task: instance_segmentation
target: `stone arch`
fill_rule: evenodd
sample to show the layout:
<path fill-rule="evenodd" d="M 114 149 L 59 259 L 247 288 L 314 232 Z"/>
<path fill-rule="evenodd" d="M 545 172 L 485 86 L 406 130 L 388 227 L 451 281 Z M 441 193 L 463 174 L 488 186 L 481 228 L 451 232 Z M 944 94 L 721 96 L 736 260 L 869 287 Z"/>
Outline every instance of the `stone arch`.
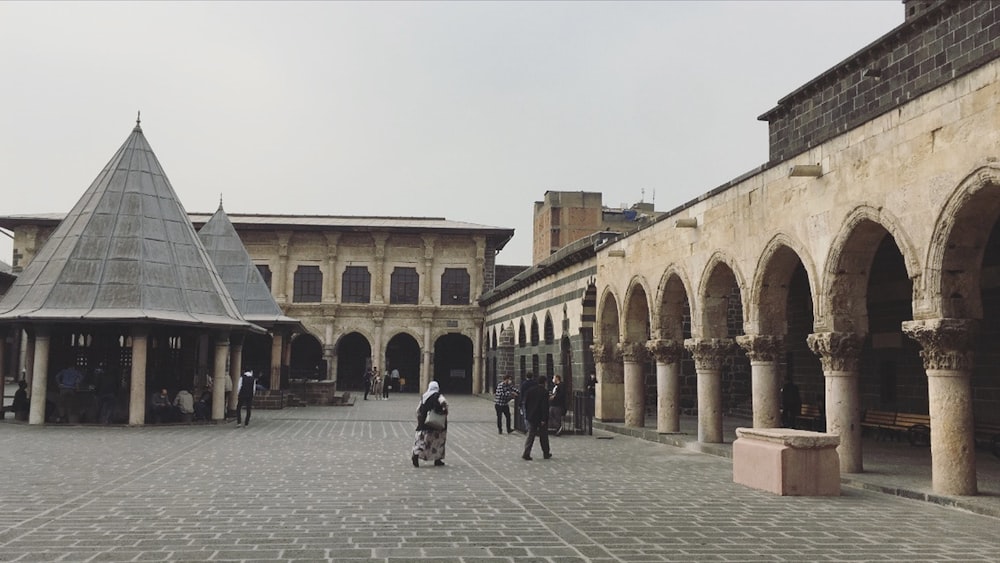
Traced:
<path fill-rule="evenodd" d="M 473 375 L 473 340 L 463 333 L 444 333 L 434 339 L 434 360 L 433 373 L 434 379 L 438 381 L 442 393 L 463 394 L 471 394 L 473 387 L 472 381 Z"/>
<path fill-rule="evenodd" d="M 595 342 L 599 342 L 606 346 L 615 346 L 619 342 L 620 336 L 620 324 L 618 300 L 612 290 L 606 289 L 602 296 L 598 310 L 598 316 L 597 321 L 598 333 L 595 337 Z"/>
<path fill-rule="evenodd" d="M 816 282 L 815 269 L 809 257 L 804 251 L 804 246 L 784 233 L 779 233 L 768 242 L 759 259 L 752 284 L 750 288 L 748 301 L 751 305 L 746 312 L 747 316 L 745 324 L 747 331 L 756 334 L 774 335 L 781 336 L 787 334 L 787 311 L 790 281 L 799 265 L 804 267 L 815 310 Z"/>
<path fill-rule="evenodd" d="M 518 347 L 527 347 L 527 335 L 525 325 L 523 317 L 519 322 L 518 341 Z"/>
<path fill-rule="evenodd" d="M 670 266 L 664 271 L 657 289 L 656 308 L 656 313 L 654 317 L 654 329 L 658 331 L 660 338 L 673 339 L 680 342 L 684 339 L 684 320 L 690 318 L 692 306 L 689 296 L 691 284 L 686 278 L 683 271 L 675 266 Z"/>
<path fill-rule="evenodd" d="M 552 317 L 549 311 L 546 311 L 544 319 L 543 330 L 543 340 L 546 345 L 550 345 L 554 343 L 555 337 L 554 325 L 553 324 Z"/>
<path fill-rule="evenodd" d="M 406 381 L 409 390 L 415 390 L 419 387 L 418 383 L 421 379 L 422 349 L 420 344 L 421 340 L 409 330 L 399 330 L 388 339 L 385 350 L 386 364 L 384 368 L 386 373 L 390 373 L 393 369 L 398 370 L 399 375 Z"/>
<path fill-rule="evenodd" d="M 639 276 L 631 281 L 626 293 L 624 309 L 624 341 L 630 342 L 644 343 L 650 339 L 651 319 L 651 309 L 645 283 Z"/>
<path fill-rule="evenodd" d="M 696 317 L 692 317 L 693 323 L 692 330 L 694 338 L 727 338 L 741 333 L 744 305 L 745 285 L 731 259 L 720 252 L 716 252 L 707 263 L 699 290 L 698 307 L 700 312 Z M 738 313 L 736 334 L 731 334 L 729 317 Z M 734 297 L 739 307 L 733 307 Z"/>
<path fill-rule="evenodd" d="M 371 366 L 371 356 L 372 352 L 371 339 L 360 331 L 353 331 L 340 335 L 335 341 L 338 388 L 348 390 L 364 390 L 363 377 L 365 370 Z"/>
<path fill-rule="evenodd" d="M 539 326 L 536 314 L 532 314 L 530 324 L 530 345 L 534 347 L 539 345 L 540 340 L 539 333 Z"/>
<path fill-rule="evenodd" d="M 290 377 L 296 379 L 324 379 L 327 371 L 320 369 L 323 358 L 323 351 L 322 340 L 310 332 L 296 334 L 291 341 Z"/>
<path fill-rule="evenodd" d="M 883 209 L 864 205 L 857 207 L 848 215 L 831 247 L 824 271 L 823 300 L 817 301 L 816 318 L 817 331 L 825 330 L 863 334 L 868 334 L 868 319 L 866 298 L 870 267 L 882 240 L 886 234 L 892 237 L 903 259 L 909 280 L 919 280 L 921 270 L 914 248 L 896 218 Z M 914 287 L 920 284 L 914 281 Z"/>
<path fill-rule="evenodd" d="M 983 318 L 983 307 L 980 288 L 983 260 L 992 228 L 1000 216 L 1000 167 L 991 165 L 978 168 L 961 181 L 947 201 L 937 219 L 928 251 L 926 285 L 924 292 L 927 312 L 945 318 Z"/>

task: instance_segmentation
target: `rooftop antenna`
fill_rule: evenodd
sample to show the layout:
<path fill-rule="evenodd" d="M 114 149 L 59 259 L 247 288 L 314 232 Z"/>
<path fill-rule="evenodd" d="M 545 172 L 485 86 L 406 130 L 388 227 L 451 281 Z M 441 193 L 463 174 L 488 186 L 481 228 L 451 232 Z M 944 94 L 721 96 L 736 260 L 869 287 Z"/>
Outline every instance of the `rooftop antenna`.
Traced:
<path fill-rule="evenodd" d="M 221 192 L 220 191 L 219 205 L 219 209 L 222 209 L 223 207 L 223 196 Z"/>

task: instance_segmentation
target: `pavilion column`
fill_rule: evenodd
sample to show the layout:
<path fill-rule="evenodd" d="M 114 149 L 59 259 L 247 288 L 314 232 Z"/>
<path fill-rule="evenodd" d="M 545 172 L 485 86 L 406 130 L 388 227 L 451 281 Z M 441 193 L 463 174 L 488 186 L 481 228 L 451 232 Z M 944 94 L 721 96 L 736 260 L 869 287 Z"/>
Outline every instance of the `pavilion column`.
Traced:
<path fill-rule="evenodd" d="M 778 375 L 778 359 L 782 356 L 784 349 L 783 337 L 774 335 L 745 335 L 736 337 L 736 342 L 747 354 L 750 360 L 751 368 L 753 428 L 781 428 L 780 379 Z"/>
<path fill-rule="evenodd" d="M 275 331 L 272 336 L 270 365 L 271 369 L 269 384 L 269 389 L 273 391 L 281 389 L 282 353 L 283 343 L 285 336 L 284 331 Z"/>
<path fill-rule="evenodd" d="M 33 353 L 31 391 L 29 417 L 29 424 L 36 425 L 45 423 L 45 411 L 47 391 L 47 384 L 48 360 L 50 344 L 50 336 L 46 327 L 36 327 L 33 335 L 29 335 L 27 340 Z"/>
<path fill-rule="evenodd" d="M 144 328 L 139 328 L 131 332 L 132 349 L 131 362 L 129 415 L 129 425 L 134 426 L 144 425 L 146 412 L 147 380 L 148 330 Z"/>
<path fill-rule="evenodd" d="M 643 366 L 648 357 L 643 343 L 635 342 L 625 342 L 620 344 L 623 363 L 624 419 L 625 427 L 645 427 L 645 387 Z"/>
<path fill-rule="evenodd" d="M 594 417 L 599 420 L 608 422 L 624 420 L 624 377 L 621 351 L 617 343 L 612 344 L 594 343 L 592 347 L 595 365 L 595 370 L 598 380 L 595 391 L 595 410 Z"/>
<path fill-rule="evenodd" d="M 680 361 L 683 350 L 682 344 L 676 340 L 664 339 L 654 339 L 646 343 L 647 351 L 655 358 L 656 364 L 657 390 L 657 432 L 663 434 L 680 432 L 679 402 L 680 376 Z"/>
<path fill-rule="evenodd" d="M 825 382 L 825 413 L 828 433 L 837 434 L 840 438 L 840 444 L 837 449 L 840 460 L 840 468 L 842 473 L 858 473 L 863 471 L 861 431 L 861 414 L 858 384 L 859 377 L 858 362 L 864 338 L 862 334 L 843 332 L 811 333 L 807 338 L 807 344 L 814 353 L 820 357 L 823 367 Z"/>
<path fill-rule="evenodd" d="M 226 415 L 225 379 L 228 375 L 226 368 L 227 359 L 229 355 L 229 335 L 225 331 L 215 336 L 215 348 L 213 372 L 212 413 L 212 420 L 224 420 Z"/>
<path fill-rule="evenodd" d="M 721 375 L 723 362 L 733 352 L 734 344 L 731 339 L 714 339 L 685 339 L 685 346 L 692 354 L 695 360 L 697 376 L 698 416 L 698 441 L 705 443 L 723 443 L 723 423 Z"/>
<path fill-rule="evenodd" d="M 34 373 L 34 366 L 35 356 L 34 358 L 35 341 L 33 337 L 29 335 L 27 331 L 22 330 L 21 335 L 23 344 L 22 355 L 22 372 L 27 379 L 29 387 L 33 387 Z"/>
<path fill-rule="evenodd" d="M 427 388 L 432 378 L 432 359 L 433 349 L 431 339 L 431 335 L 432 319 L 428 317 L 423 317 L 423 359 L 422 371 L 420 379 L 420 387 L 417 391 L 422 394 Z"/>
<path fill-rule="evenodd" d="M 473 359 L 472 392 L 475 396 L 483 392 L 485 376 L 482 367 L 482 345 L 483 331 L 481 322 L 477 322 L 475 328 L 475 335 L 473 341 Z"/>
<path fill-rule="evenodd" d="M 978 322 L 971 319 L 942 319 L 902 322 L 903 331 L 922 346 L 921 355 L 928 380 L 932 467 L 932 486 L 935 493 L 946 495 L 977 495 L 977 483 L 971 377 L 974 365 L 973 358 Z"/>
<path fill-rule="evenodd" d="M 229 411 L 235 411 L 237 406 L 238 397 L 236 392 L 239 379 L 242 372 L 242 357 L 244 334 L 235 334 L 230 337 L 229 360 L 229 375 L 233 391 L 229 394 L 227 407 Z"/>

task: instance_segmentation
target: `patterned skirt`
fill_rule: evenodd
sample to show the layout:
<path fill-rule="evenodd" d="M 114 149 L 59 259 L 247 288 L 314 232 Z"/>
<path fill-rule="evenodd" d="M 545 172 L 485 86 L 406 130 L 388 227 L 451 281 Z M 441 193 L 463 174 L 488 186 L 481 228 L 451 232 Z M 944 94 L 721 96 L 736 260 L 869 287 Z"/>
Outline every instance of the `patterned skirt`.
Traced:
<path fill-rule="evenodd" d="M 414 445 L 412 451 L 412 455 L 418 456 L 420 460 L 430 461 L 443 460 L 445 456 L 445 446 L 447 434 L 447 430 L 424 430 L 422 431 L 416 431 Z"/>

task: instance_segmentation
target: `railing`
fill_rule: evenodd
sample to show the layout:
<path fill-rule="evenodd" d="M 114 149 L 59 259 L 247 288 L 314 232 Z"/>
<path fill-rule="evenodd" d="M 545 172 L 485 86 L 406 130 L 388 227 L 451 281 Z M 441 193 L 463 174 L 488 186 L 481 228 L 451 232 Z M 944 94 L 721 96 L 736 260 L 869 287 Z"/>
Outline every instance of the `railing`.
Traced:
<path fill-rule="evenodd" d="M 578 391 L 574 393 L 574 408 L 572 412 L 572 421 L 573 427 L 576 433 L 591 435 L 593 434 L 593 421 L 595 406 L 595 398 L 583 392 Z"/>

